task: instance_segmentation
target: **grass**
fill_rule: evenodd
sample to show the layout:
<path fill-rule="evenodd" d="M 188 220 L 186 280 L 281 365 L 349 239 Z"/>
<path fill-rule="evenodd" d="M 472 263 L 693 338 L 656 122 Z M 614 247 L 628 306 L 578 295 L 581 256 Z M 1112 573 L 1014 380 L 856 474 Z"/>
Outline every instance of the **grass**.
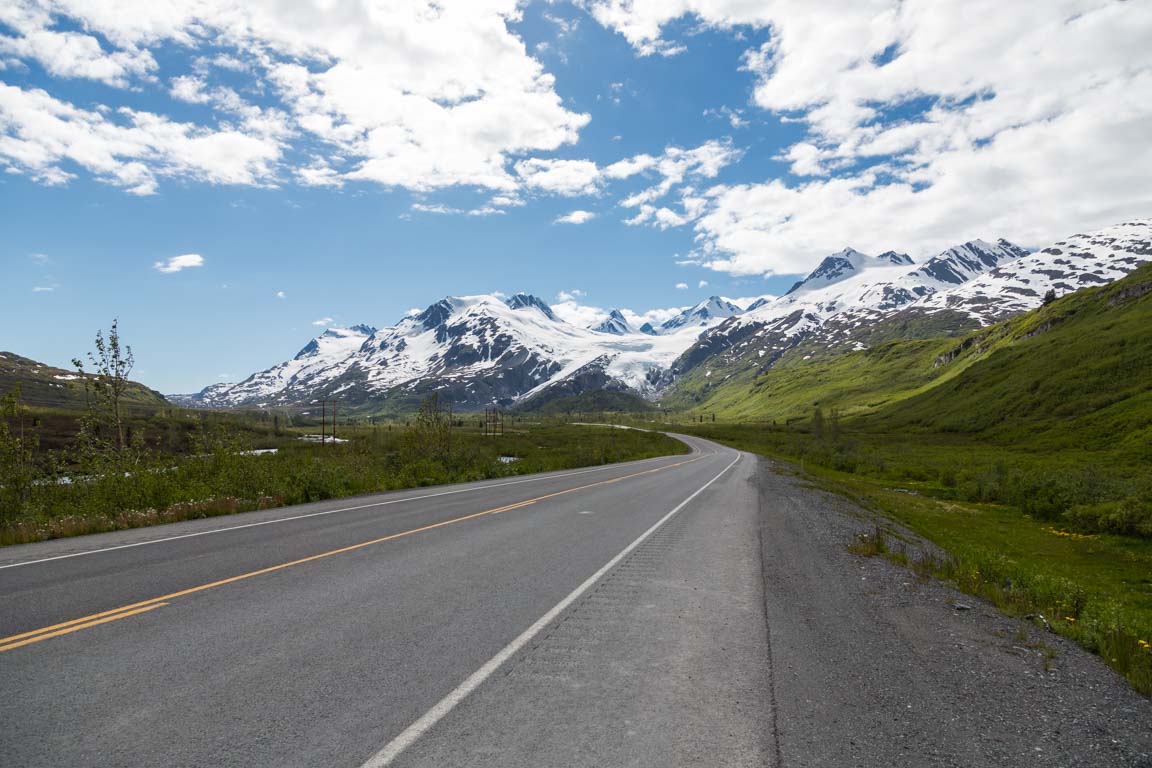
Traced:
<path fill-rule="evenodd" d="M 428 449 L 413 431 L 364 427 L 340 429 L 348 443 L 321 445 L 286 439 L 275 454 L 244 455 L 251 444 L 233 431 L 201 454 L 181 457 L 150 451 L 136 466 L 113 466 L 75 483 L 40 482 L 29 485 L 18 509 L 0 509 L 0 544 L 11 544 L 150 525 L 389 490 L 477 480 L 685 453 L 688 448 L 663 434 L 593 427 L 520 424 L 520 428 L 499 437 L 485 437 L 473 429 L 455 429 L 450 450 L 441 454 Z M 506 464 L 501 456 L 518 459 Z"/>
<path fill-rule="evenodd" d="M 1043 615 L 1055 631 L 1097 653 L 1143 694 L 1152 694 L 1152 540 L 1117 535 L 1076 533 L 1060 523 L 1041 520 L 1003 504 L 969 502 L 933 497 L 903 485 L 896 487 L 885 478 L 840 471 L 806 459 L 803 469 L 825 488 L 841 494 L 924 537 L 948 554 L 914 553 L 883 529 L 849 545 L 858 554 L 884 556 L 924 574 L 948 580 L 964 591 L 985 598 L 1009 614 L 1022 617 Z M 750 451 L 790 460 L 799 458 L 788 449 L 804 443 L 788 443 L 787 430 L 747 425 L 694 425 L 679 428 Z"/>

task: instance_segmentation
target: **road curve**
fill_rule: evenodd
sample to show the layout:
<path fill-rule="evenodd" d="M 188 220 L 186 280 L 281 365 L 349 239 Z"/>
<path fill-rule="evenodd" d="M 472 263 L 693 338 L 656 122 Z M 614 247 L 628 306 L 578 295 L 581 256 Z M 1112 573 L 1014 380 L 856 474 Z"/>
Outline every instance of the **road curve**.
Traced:
<path fill-rule="evenodd" d="M 764 726 L 770 691 L 756 522 L 755 459 L 706 441 L 687 437 L 692 454 L 568 472 L 387 494 L 7 549 L 0 553 L 0 764 L 27 766 L 94 765 L 139 766 L 631 765 L 762 765 L 771 761 L 773 745 Z"/>

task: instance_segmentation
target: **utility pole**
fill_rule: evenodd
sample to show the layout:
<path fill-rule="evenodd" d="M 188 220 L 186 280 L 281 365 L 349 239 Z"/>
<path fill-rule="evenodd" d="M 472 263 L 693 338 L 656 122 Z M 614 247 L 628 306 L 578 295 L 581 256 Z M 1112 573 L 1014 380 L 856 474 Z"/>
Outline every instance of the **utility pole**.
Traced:
<path fill-rule="evenodd" d="M 326 400 L 322 399 L 321 401 L 322 409 L 322 431 L 321 435 L 322 439 L 322 445 L 326 444 L 326 428 L 327 424 L 326 415 Z"/>

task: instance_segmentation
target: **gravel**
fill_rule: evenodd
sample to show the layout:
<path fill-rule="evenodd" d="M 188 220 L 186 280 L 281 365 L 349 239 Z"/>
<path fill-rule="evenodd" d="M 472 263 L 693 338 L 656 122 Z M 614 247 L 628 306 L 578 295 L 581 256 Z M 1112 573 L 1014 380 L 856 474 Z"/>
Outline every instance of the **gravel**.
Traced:
<path fill-rule="evenodd" d="M 1152 704 L 1096 657 L 1067 640 L 1027 622 L 1004 616 L 992 605 L 879 558 L 854 555 L 845 548 L 859 534 L 874 530 L 875 518 L 839 496 L 810 488 L 781 466 L 763 459 L 759 475 L 761 535 L 779 765 L 788 766 L 1152 766 Z M 914 545 L 932 547 L 904 530 Z"/>

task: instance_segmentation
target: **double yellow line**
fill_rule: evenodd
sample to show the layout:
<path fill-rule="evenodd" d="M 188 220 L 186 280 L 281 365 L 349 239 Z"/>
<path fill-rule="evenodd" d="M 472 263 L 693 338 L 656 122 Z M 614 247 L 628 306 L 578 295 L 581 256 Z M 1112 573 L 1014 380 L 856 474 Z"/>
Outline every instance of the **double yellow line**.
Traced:
<path fill-rule="evenodd" d="M 168 605 L 171 600 L 262 575 L 450 525 L 528 506 L 541 501 L 670 469 L 697 461 L 701 456 L 667 465 L 544 495 L 507 505 L 377 538 L 186 589 L 143 601 L 0 639 L 0 653 L 143 613 Z"/>

